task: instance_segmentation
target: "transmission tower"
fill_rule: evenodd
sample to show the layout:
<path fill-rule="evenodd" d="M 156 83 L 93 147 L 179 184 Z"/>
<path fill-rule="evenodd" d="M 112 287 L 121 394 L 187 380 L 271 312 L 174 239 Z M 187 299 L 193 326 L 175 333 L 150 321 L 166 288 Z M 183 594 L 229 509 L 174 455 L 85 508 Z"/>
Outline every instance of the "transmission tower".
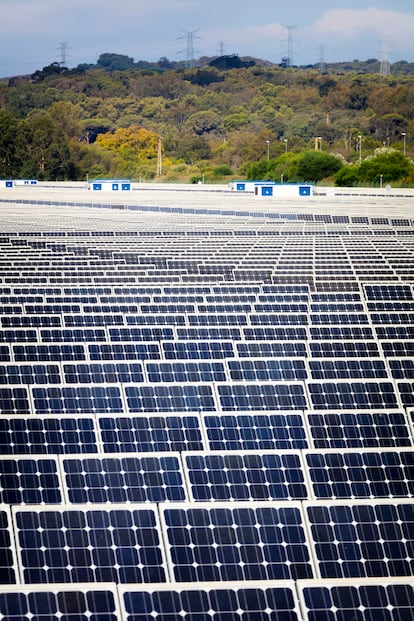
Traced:
<path fill-rule="evenodd" d="M 59 64 L 64 67 L 68 66 L 67 65 L 67 50 L 69 49 L 68 44 L 69 43 L 63 42 L 62 41 L 57 49 L 60 51 L 60 59 Z"/>
<path fill-rule="evenodd" d="M 185 64 L 186 68 L 192 68 L 194 59 L 194 42 L 196 31 L 197 33 L 199 29 L 192 31 L 187 31 L 185 37 L 180 37 L 180 39 L 186 39 L 186 44 L 187 42 L 185 53 L 186 51 L 186 60 Z"/>
<path fill-rule="evenodd" d="M 383 40 L 382 45 L 381 55 L 380 70 L 380 75 L 383 76 L 389 76 L 390 74 L 390 64 L 388 58 L 388 44 L 387 40 Z"/>
<path fill-rule="evenodd" d="M 320 47 L 320 52 L 319 69 L 320 73 L 325 73 L 326 71 L 326 63 L 324 59 L 324 47 L 323 43 Z"/>
<path fill-rule="evenodd" d="M 295 27 L 296 26 L 289 25 L 291 26 L 286 26 L 287 32 L 288 30 L 287 41 L 287 48 L 286 65 L 287 67 L 291 67 L 294 65 L 293 58 L 294 57 L 293 52 L 293 31 Z"/>

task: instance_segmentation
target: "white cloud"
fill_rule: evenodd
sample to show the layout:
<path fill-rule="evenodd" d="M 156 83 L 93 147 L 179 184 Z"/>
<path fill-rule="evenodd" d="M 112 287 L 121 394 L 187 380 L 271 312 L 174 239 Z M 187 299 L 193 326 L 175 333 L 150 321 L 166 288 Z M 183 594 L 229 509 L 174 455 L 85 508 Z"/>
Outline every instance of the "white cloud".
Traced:
<path fill-rule="evenodd" d="M 333 9 L 326 12 L 311 26 L 304 31 L 305 36 L 321 43 L 330 42 L 336 46 L 350 45 L 350 52 L 348 58 L 353 58 L 352 47 L 362 48 L 365 43 L 376 41 L 376 48 L 380 46 L 382 40 L 387 41 L 392 48 L 400 52 L 412 51 L 412 41 L 414 29 L 414 15 L 390 10 L 382 10 L 375 7 L 361 10 L 343 9 Z"/>

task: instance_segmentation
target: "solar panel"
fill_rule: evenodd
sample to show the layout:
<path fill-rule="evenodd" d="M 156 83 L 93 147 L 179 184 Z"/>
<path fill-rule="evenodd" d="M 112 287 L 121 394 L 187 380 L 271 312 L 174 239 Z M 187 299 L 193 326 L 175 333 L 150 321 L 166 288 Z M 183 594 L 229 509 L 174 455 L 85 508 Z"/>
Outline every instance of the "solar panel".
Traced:
<path fill-rule="evenodd" d="M 130 415 L 124 417 L 120 416 L 99 416 L 98 420 L 103 450 L 106 453 L 139 452 L 139 453 L 165 451 L 204 450 L 205 446 L 202 433 L 200 420 L 198 416 L 182 414 L 176 415 L 145 415 L 141 414 L 138 418 Z"/>
<path fill-rule="evenodd" d="M 394 576 L 412 576 L 414 567 L 413 541 L 414 537 L 413 523 L 414 519 L 414 506 L 411 500 L 386 500 L 361 501 L 363 500 L 320 502 L 304 501 L 304 506 L 310 529 L 310 536 L 318 570 L 322 578 L 383 577 Z"/>
<path fill-rule="evenodd" d="M 4 385 L 21 384 L 59 384 L 62 380 L 59 365 L 55 364 L 0 364 L 0 384 Z"/>
<path fill-rule="evenodd" d="M 265 413 L 260 411 L 255 413 L 225 414 L 218 415 L 212 414 L 203 414 L 202 419 L 208 444 L 209 450 L 244 450 L 267 449 L 300 449 L 309 447 L 307 434 L 302 414 L 298 412 L 279 412 Z"/>
<path fill-rule="evenodd" d="M 26 387 L 20 386 L 16 388 L 6 388 L 0 387 L 0 414 L 30 414 L 30 408 L 28 396 Z"/>
<path fill-rule="evenodd" d="M 4 585 L 11 584 L 19 583 L 18 577 L 17 562 L 14 540 L 11 515 L 9 506 L 5 504 L 0 505 L 0 548 L 1 552 L 0 559 L 0 584 Z"/>
<path fill-rule="evenodd" d="M 56 343 L 54 344 L 30 344 L 26 345 L 22 344 L 12 346 L 13 357 L 15 362 L 40 362 L 70 360 L 86 360 L 85 347 L 83 343 L 74 344 L 68 343 L 62 344 Z"/>
<path fill-rule="evenodd" d="M 161 345 L 164 356 L 167 360 L 172 360 L 179 359 L 183 360 L 190 359 L 222 359 L 228 357 L 234 357 L 234 344 L 230 341 L 201 341 L 179 341 L 163 342 Z"/>
<path fill-rule="evenodd" d="M 380 358 L 364 358 L 360 359 L 354 358 L 336 358 L 332 359 L 324 358 L 319 359 L 309 359 L 308 362 L 312 380 L 335 379 L 356 379 L 360 378 L 371 379 L 380 379 L 389 378 L 389 374 L 384 360 Z"/>
<path fill-rule="evenodd" d="M 123 503 L 182 501 L 187 500 L 187 495 L 184 483 L 179 454 L 157 452 L 157 454 L 123 455 L 111 455 L 87 457 L 65 457 L 61 460 L 67 498 L 67 502 L 76 503 Z"/>
<path fill-rule="evenodd" d="M 124 505 L 112 504 L 108 507 L 99 505 L 50 505 L 46 508 L 37 505 L 12 508 L 14 518 L 17 553 L 22 582 L 26 584 L 40 584 L 86 582 L 144 583 L 149 582 L 165 582 L 167 577 L 160 534 L 156 505 Z"/>
<path fill-rule="evenodd" d="M 102 583 L 97 585 L 78 584 L 74 585 L 44 586 L 35 586 L 19 585 L 18 587 L 3 585 L 0 594 L 0 612 L 2 621 L 15 621 L 19 619 L 46 619 L 50 621 L 59 621 L 63 619 L 67 621 L 96 621 L 100 619 L 107 621 L 118 621 L 121 617 L 118 600 L 118 596 L 115 585 Z"/>
<path fill-rule="evenodd" d="M 137 585 L 119 585 L 118 589 L 121 602 L 122 618 L 126 621 L 146 621 L 154 618 L 160 621 L 171 621 L 176 618 L 191 621 L 209 619 L 213 621 L 243 619 L 255 619 L 263 621 L 302 621 L 298 604 L 298 600 L 293 581 L 286 580 L 261 582 L 253 580 L 247 584 L 242 582 L 185 584 L 147 585 L 143 586 Z"/>
<path fill-rule="evenodd" d="M 109 361 L 116 361 L 158 359 L 161 357 L 159 344 L 155 342 L 143 343 L 145 342 L 137 343 L 128 342 L 126 343 L 92 343 L 88 344 L 88 353 L 91 361 L 97 361 L 105 360 Z M 79 358 L 82 360 L 85 358 Z"/>
<path fill-rule="evenodd" d="M 396 393 L 394 385 L 391 381 L 366 381 L 362 382 L 341 380 L 339 381 L 326 381 L 319 383 L 309 381 L 307 385 L 309 391 L 313 409 L 350 409 L 358 410 L 379 408 L 390 409 L 399 407 L 399 400 Z"/>
<path fill-rule="evenodd" d="M 361 412 L 355 411 L 305 412 L 305 414 L 310 431 L 313 447 L 321 449 L 335 448 L 406 447 L 413 446 L 411 436 L 404 411 L 391 412 L 374 410 L 368 410 Z"/>
<path fill-rule="evenodd" d="M 372 340 L 360 341 L 337 341 L 333 340 L 329 341 L 319 340 L 313 340 L 308 343 L 312 358 L 331 358 L 335 357 L 345 359 L 353 357 L 362 357 L 371 358 L 380 356 L 379 348 L 377 342 Z"/>
<path fill-rule="evenodd" d="M 305 451 L 304 457 L 309 478 L 315 498 L 394 498 L 403 497 L 412 498 L 414 494 L 414 450 L 400 448 L 396 450 L 388 450 L 366 449 L 356 452 L 351 450 L 341 451 L 334 450 L 321 452 Z"/>
<path fill-rule="evenodd" d="M 247 381 L 294 380 L 304 380 L 308 378 L 308 373 L 304 358 L 278 358 L 267 358 L 263 359 L 252 359 L 228 360 L 227 363 L 231 379 L 233 381 L 243 380 Z"/>
<path fill-rule="evenodd" d="M 227 377 L 223 363 L 219 361 L 196 361 L 190 362 L 185 361 L 181 362 L 161 362 L 153 363 L 147 362 L 145 366 L 147 376 L 149 382 L 207 382 L 226 381 Z"/>
<path fill-rule="evenodd" d="M 303 382 L 271 382 L 241 383 L 217 384 L 217 390 L 220 402 L 220 408 L 223 412 L 230 411 L 269 410 L 284 410 L 295 409 L 302 410 L 307 408 L 308 404 Z"/>
<path fill-rule="evenodd" d="M 360 621 L 371 621 L 375 619 L 379 621 L 406 621 L 414 617 L 414 584 L 412 580 L 405 578 L 398 579 L 394 578 L 380 579 L 352 579 L 340 580 L 299 581 L 297 587 L 304 621 L 329 621 L 335 619 L 354 619 Z"/>
<path fill-rule="evenodd" d="M 94 419 L 86 416 L 78 416 L 74 418 L 66 415 L 62 417 L 46 417 L 27 415 L 0 416 L 0 454 L 5 455 L 45 455 L 91 453 L 98 452 L 97 440 Z"/>
<path fill-rule="evenodd" d="M 165 538 L 168 563 L 175 581 L 180 582 L 188 582 L 234 580 L 250 580 L 295 579 L 313 577 L 313 566 L 309 556 L 307 536 L 303 521 L 300 503 L 293 502 L 287 503 L 260 502 L 250 503 L 234 502 L 236 503 L 199 503 L 184 505 L 160 505 L 160 513 L 162 526 Z"/>
<path fill-rule="evenodd" d="M 273 451 L 247 452 L 230 452 L 198 453 L 183 453 L 184 471 L 188 480 L 192 501 L 297 500 L 308 498 L 308 492 L 304 477 L 304 469 L 299 452 L 289 451 L 285 452 L 281 455 Z"/>
<path fill-rule="evenodd" d="M 8 505 L 56 503 L 62 502 L 63 497 L 61 487 L 58 464 L 55 457 L 0 457 L 0 502 Z"/>
<path fill-rule="evenodd" d="M 119 385 L 85 385 L 81 384 L 79 385 L 68 385 L 56 386 L 32 387 L 33 408 L 35 413 L 43 415 L 48 414 L 79 414 L 102 413 L 120 413 L 125 410 Z"/>
<path fill-rule="evenodd" d="M 181 384 L 175 383 L 173 384 L 163 384 L 125 385 L 125 394 L 128 408 L 131 413 L 138 412 L 193 412 L 212 411 L 217 410 L 211 384 Z"/>
<path fill-rule="evenodd" d="M 87 383 L 122 383 L 143 382 L 144 378 L 143 369 L 141 363 L 137 362 L 103 362 L 101 363 L 91 363 L 63 364 L 63 372 L 66 383 L 70 384 Z"/>
<path fill-rule="evenodd" d="M 234 343 L 237 350 L 237 353 L 240 358 L 245 357 L 251 358 L 256 357 L 278 357 L 282 356 L 291 357 L 307 357 L 307 347 L 305 342 L 297 341 L 257 341 L 243 342 Z"/>

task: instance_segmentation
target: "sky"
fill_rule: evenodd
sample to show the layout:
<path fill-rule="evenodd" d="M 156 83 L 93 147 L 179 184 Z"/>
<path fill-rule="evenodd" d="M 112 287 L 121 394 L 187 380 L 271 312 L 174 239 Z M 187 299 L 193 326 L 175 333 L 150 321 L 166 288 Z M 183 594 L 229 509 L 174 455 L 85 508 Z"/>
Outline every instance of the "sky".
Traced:
<path fill-rule="evenodd" d="M 414 0 L 343 0 L 338 4 L 323 0 L 302 0 L 278 2 L 272 0 L 113 0 L 0 0 L 0 78 L 32 73 L 54 62 L 64 62 L 69 69 L 83 63 L 96 63 L 101 53 L 123 54 L 138 60 L 156 61 L 163 56 L 172 61 L 185 61 L 192 57 L 232 54 L 257 57 L 277 63 L 290 54 L 291 63 L 298 65 L 372 59 L 387 60 L 391 63 L 403 60 L 414 63 Z"/>

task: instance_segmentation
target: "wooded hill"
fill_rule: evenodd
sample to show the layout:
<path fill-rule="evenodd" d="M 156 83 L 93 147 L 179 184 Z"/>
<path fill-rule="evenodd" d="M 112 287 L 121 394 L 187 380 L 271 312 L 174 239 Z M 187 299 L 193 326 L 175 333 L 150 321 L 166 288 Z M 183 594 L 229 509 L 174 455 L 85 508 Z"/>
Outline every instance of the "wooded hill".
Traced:
<path fill-rule="evenodd" d="M 55 63 L 27 77 L 18 77 L 0 82 L 0 176 L 4 178 L 32 178 L 52 180 L 81 180 L 98 177 L 126 177 L 136 180 L 149 180 L 157 175 L 157 150 L 162 148 L 162 168 L 160 180 L 171 181 L 224 180 L 247 177 L 318 181 L 342 174 L 342 184 L 376 183 L 382 169 L 381 179 L 409 185 L 414 183 L 411 159 L 414 146 L 414 77 L 409 70 L 411 65 L 402 61 L 400 75 L 382 76 L 376 73 L 358 71 L 287 67 L 258 63 L 250 58 L 234 69 L 235 56 L 209 60 L 205 65 L 191 68 L 163 66 L 117 68 L 118 55 L 107 54 L 100 57 L 101 63 L 69 70 Z M 361 177 L 364 167 L 369 169 L 377 156 L 383 160 L 375 176 Z M 387 177 L 391 161 L 394 173 Z"/>

